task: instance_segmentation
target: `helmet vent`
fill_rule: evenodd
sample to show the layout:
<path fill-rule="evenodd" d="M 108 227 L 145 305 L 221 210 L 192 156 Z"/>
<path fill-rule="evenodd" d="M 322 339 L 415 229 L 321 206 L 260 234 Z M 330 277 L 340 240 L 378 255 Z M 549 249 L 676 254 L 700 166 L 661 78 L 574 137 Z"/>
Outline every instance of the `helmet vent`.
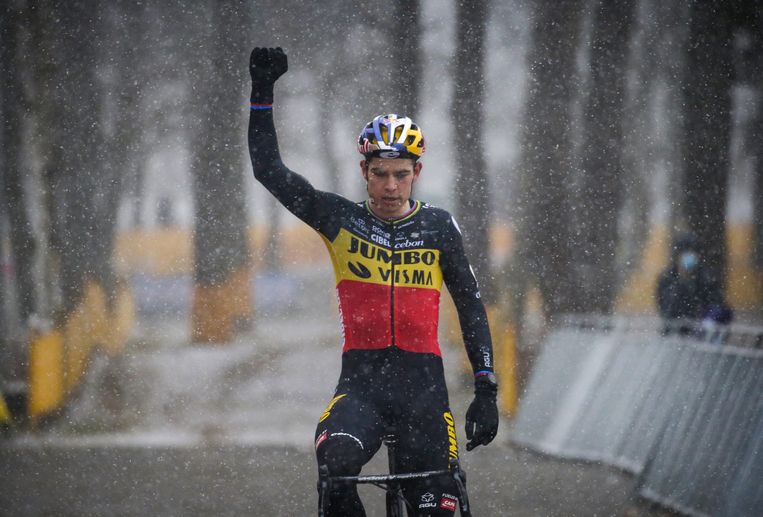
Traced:
<path fill-rule="evenodd" d="M 422 156 L 425 151 L 424 137 L 418 125 L 414 124 L 409 117 L 400 117 L 394 114 L 379 115 L 366 125 L 359 138 L 358 145 L 359 152 L 368 158 L 370 156 L 380 156 L 386 158 L 397 157 L 412 158 L 416 160 Z"/>

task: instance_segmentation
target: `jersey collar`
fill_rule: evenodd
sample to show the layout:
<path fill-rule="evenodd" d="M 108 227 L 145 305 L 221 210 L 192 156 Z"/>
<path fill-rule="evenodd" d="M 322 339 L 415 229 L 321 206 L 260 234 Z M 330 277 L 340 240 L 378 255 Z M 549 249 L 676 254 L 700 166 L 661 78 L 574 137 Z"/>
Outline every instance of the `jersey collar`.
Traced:
<path fill-rule="evenodd" d="M 371 209 L 369 205 L 369 201 L 367 199 L 364 203 L 364 205 L 369 214 L 370 214 L 375 218 L 380 221 L 387 224 L 397 224 L 413 217 L 420 210 L 422 206 L 421 202 L 417 200 L 413 200 L 413 205 L 407 213 L 403 215 L 399 218 L 393 219 L 385 219 L 381 218 L 374 213 Z"/>

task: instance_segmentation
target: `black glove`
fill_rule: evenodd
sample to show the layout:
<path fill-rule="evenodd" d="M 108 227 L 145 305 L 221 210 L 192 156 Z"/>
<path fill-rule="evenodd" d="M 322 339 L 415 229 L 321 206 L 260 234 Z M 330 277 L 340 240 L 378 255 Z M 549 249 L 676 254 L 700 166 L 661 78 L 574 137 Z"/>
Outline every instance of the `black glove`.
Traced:
<path fill-rule="evenodd" d="M 250 58 L 250 73 L 252 80 L 252 91 L 250 99 L 253 104 L 273 104 L 273 87 L 276 80 L 288 70 L 287 56 L 280 47 L 276 48 L 267 48 L 255 47 L 252 52 Z"/>
<path fill-rule="evenodd" d="M 466 434 L 468 441 L 466 448 L 469 452 L 479 445 L 487 445 L 496 437 L 499 421 L 498 411 L 496 402 L 497 390 L 497 385 L 489 382 L 482 382 L 478 379 L 475 383 L 475 397 L 468 409 L 466 415 Z"/>

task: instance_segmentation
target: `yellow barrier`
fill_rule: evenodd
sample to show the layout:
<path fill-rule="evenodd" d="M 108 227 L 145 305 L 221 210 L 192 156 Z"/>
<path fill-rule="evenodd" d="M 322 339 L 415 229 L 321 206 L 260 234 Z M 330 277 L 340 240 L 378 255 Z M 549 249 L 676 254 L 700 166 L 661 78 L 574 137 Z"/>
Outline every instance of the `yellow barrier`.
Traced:
<path fill-rule="evenodd" d="M 505 308 L 498 305 L 486 305 L 494 353 L 494 367 L 499 383 L 499 408 L 504 415 L 510 417 L 514 415 L 518 406 L 518 376 L 517 333 L 515 327 L 509 319 Z M 450 296 L 443 296 L 441 306 L 443 326 L 442 333 L 444 339 L 453 342 L 462 343 L 462 339 L 457 312 Z M 465 374 L 472 374 L 472 368 L 466 353 L 461 351 L 461 367 Z"/>
<path fill-rule="evenodd" d="M 28 393 L 29 397 L 27 413 L 33 420 L 61 409 L 69 395 L 77 388 L 86 372 L 92 355 L 97 348 L 113 356 L 121 351 L 127 340 L 134 321 L 134 302 L 127 286 L 119 285 L 115 298 L 110 305 L 101 286 L 94 282 L 87 282 L 81 302 L 58 327 L 49 332 L 33 336 L 30 344 Z"/>
<path fill-rule="evenodd" d="M 488 307 L 488 319 L 490 323 L 492 343 L 493 343 L 495 364 L 494 368 L 499 381 L 499 407 L 506 416 L 514 416 L 518 406 L 518 373 L 516 341 L 517 337 L 516 327 L 509 319 L 500 306 Z"/>
<path fill-rule="evenodd" d="M 93 282 L 89 282 L 86 287 L 82 303 L 73 311 L 69 315 L 62 329 L 65 346 L 64 367 L 64 388 L 67 393 L 74 389 L 79 383 L 87 368 L 89 359 L 94 348 L 105 342 L 108 319 L 106 304 L 106 298 L 102 288 Z"/>
<path fill-rule="evenodd" d="M 620 292 L 615 304 L 615 312 L 620 313 L 642 314 L 655 312 L 655 295 L 657 279 L 668 261 L 668 229 L 664 226 L 657 226 L 650 229 L 638 267 L 634 269 Z"/>
<path fill-rule="evenodd" d="M 728 267 L 727 286 L 728 300 L 731 305 L 738 310 L 750 310 L 759 309 L 763 304 L 763 271 L 754 265 L 754 228 L 752 224 L 737 224 L 729 227 L 728 234 Z"/>
<path fill-rule="evenodd" d="M 136 316 L 136 301 L 130 289 L 126 287 L 117 290 L 110 312 L 107 313 L 108 321 L 103 338 L 104 340 L 101 344 L 101 348 L 111 357 L 119 355 L 128 341 L 134 325 Z"/>
<path fill-rule="evenodd" d="M 137 271 L 157 275 L 171 275 L 191 273 L 193 268 L 193 244 L 191 234 L 188 230 L 173 227 L 148 230 L 134 230 L 122 233 L 117 236 L 114 249 L 115 267 L 118 271 L 125 273 Z"/>
<path fill-rule="evenodd" d="M 28 395 L 28 415 L 34 418 L 50 413 L 62 405 L 65 393 L 64 380 L 64 343 L 63 334 L 57 330 L 47 333 L 33 338 L 30 347 L 29 388 Z"/>
<path fill-rule="evenodd" d="M 0 425 L 7 425 L 11 423 L 11 416 L 4 398 L 1 392 L 0 395 Z"/>

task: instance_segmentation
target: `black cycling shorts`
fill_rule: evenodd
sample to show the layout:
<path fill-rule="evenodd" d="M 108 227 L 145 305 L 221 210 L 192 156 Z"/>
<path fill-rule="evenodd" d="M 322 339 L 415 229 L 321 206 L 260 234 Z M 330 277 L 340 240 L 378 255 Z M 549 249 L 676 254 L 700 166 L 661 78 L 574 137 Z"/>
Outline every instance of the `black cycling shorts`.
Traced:
<path fill-rule="evenodd" d="M 458 458 L 455 424 L 449 408 L 441 358 L 433 354 L 412 353 L 391 347 L 380 350 L 350 350 L 343 354 L 342 373 L 333 398 L 320 417 L 315 436 L 316 451 L 319 464 L 341 465 L 331 475 L 356 475 L 378 450 L 389 427 L 394 426 L 398 441 L 397 445 L 395 473 L 447 470 L 450 459 Z M 412 481 L 404 485 L 404 495 L 415 511 L 427 515 L 452 515 L 457 506 L 457 489 L 451 477 L 444 476 L 436 478 Z M 327 462 L 326 451 L 330 449 L 335 456 L 341 453 L 342 462 Z M 357 497 L 357 493 L 351 490 L 342 497 Z"/>

